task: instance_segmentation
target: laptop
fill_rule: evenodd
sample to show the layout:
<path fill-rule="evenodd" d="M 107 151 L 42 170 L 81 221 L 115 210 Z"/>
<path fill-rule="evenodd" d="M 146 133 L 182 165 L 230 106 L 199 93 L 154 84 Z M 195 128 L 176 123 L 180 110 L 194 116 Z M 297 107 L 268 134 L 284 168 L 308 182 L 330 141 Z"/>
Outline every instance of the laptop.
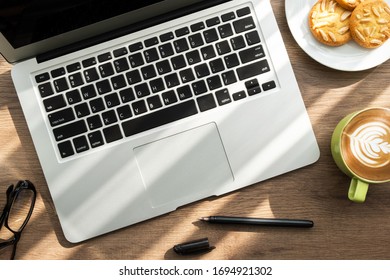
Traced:
<path fill-rule="evenodd" d="M 319 149 L 284 45 L 269 0 L 170 0 L 124 1 L 116 0 L 54 1 L 1 1 L 0 26 L 0 52 L 13 66 L 12 77 L 64 235 L 70 242 L 77 243 L 175 210 L 179 207 L 212 196 L 219 196 L 313 163 L 319 158 Z"/>

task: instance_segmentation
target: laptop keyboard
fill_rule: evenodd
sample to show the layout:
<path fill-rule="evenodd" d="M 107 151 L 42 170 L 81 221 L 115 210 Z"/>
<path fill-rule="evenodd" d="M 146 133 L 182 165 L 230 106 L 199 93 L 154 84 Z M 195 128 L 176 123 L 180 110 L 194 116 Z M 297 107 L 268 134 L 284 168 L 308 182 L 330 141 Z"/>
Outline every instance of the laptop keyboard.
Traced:
<path fill-rule="evenodd" d="M 261 80 L 258 75 L 271 71 L 254 14 L 249 6 L 226 12 L 191 23 L 177 29 L 121 46 L 69 64 L 34 75 L 51 132 L 61 158 L 65 158 L 77 156 L 102 146 L 151 129 L 197 114 L 249 98 L 276 87 L 276 78 Z M 231 93 L 230 86 L 237 83 L 242 85 L 239 90 Z"/>

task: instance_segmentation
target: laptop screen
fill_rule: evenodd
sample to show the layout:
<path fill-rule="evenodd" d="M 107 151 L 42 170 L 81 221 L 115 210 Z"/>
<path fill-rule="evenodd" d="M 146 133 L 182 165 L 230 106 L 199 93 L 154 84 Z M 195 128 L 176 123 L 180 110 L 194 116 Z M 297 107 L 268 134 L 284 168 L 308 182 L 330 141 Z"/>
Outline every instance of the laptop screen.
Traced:
<path fill-rule="evenodd" d="M 30 57 L 91 37 L 132 24 L 190 5 L 201 2 L 207 2 L 207 0 L 117 0 L 21 0 L 17 1 L 11 0 L 0 0 L 0 52 L 11 62 Z"/>

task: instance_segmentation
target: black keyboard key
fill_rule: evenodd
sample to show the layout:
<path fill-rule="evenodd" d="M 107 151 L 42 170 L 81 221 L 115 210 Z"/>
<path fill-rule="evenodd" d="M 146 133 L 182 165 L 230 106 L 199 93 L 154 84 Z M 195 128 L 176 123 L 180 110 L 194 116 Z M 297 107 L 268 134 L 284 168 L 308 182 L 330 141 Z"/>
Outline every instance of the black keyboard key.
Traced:
<path fill-rule="evenodd" d="M 200 54 L 198 50 L 196 50 L 186 53 L 186 57 L 189 65 L 192 65 L 200 62 L 201 60 Z"/>
<path fill-rule="evenodd" d="M 55 96 L 45 99 L 43 102 L 46 112 L 50 112 L 64 107 L 67 105 L 63 95 L 55 95 Z"/>
<path fill-rule="evenodd" d="M 253 45 L 259 43 L 260 43 L 261 40 L 259 35 L 257 31 L 258 30 L 254 30 L 254 31 L 249 32 L 245 34 L 246 42 L 247 40 L 248 45 Z"/>
<path fill-rule="evenodd" d="M 96 69 L 95 68 L 91 68 L 84 71 L 84 77 L 87 83 L 89 83 L 95 81 L 99 79 L 99 75 Z"/>
<path fill-rule="evenodd" d="M 35 76 L 35 80 L 38 84 L 39 83 L 46 81 L 50 79 L 50 77 L 49 73 L 45 72 Z"/>
<path fill-rule="evenodd" d="M 117 93 L 115 91 L 114 93 L 107 95 L 104 98 L 107 108 L 111 108 L 119 105 L 120 103 L 120 101 Z"/>
<path fill-rule="evenodd" d="M 110 92 L 112 90 L 111 87 L 109 80 L 105 79 L 107 80 L 103 80 L 96 83 L 96 87 L 98 91 L 99 94 L 104 94 Z"/>
<path fill-rule="evenodd" d="M 75 112 L 77 117 L 80 118 L 90 115 L 90 113 L 91 113 L 87 103 L 83 103 L 76 105 L 74 108 Z"/>
<path fill-rule="evenodd" d="M 91 58 L 86 59 L 82 61 L 82 63 L 83 67 L 87 68 L 88 67 L 95 65 L 97 62 L 95 57 L 91 57 Z"/>
<path fill-rule="evenodd" d="M 92 85 L 88 85 L 81 88 L 81 95 L 83 96 L 84 100 L 90 99 L 96 96 L 97 96 L 97 94 L 94 86 Z"/>
<path fill-rule="evenodd" d="M 220 58 L 213 60 L 209 62 L 210 68 L 212 73 L 217 73 L 222 71 L 225 70 L 225 67 L 222 59 Z"/>
<path fill-rule="evenodd" d="M 212 45 L 208 45 L 208 46 L 202 48 L 201 51 L 202 56 L 204 60 L 207 60 L 215 57 L 216 55 L 216 53 L 213 46 Z"/>
<path fill-rule="evenodd" d="M 217 106 L 213 95 L 212 94 L 208 94 L 197 98 L 197 102 L 200 110 L 202 112 L 215 108 Z"/>
<path fill-rule="evenodd" d="M 54 94 L 54 92 L 52 86 L 50 82 L 46 82 L 48 83 L 40 84 L 38 87 L 38 89 L 42 98 L 44 98 Z"/>
<path fill-rule="evenodd" d="M 114 61 L 114 67 L 117 73 L 119 73 L 130 69 L 127 59 L 127 58 L 124 57 Z"/>
<path fill-rule="evenodd" d="M 255 28 L 255 24 L 253 18 L 251 17 L 246 17 L 233 22 L 234 30 L 235 28 L 236 33 L 240 33 L 248 31 Z"/>
<path fill-rule="evenodd" d="M 246 47 L 246 44 L 243 36 L 239 36 L 235 37 L 231 39 L 230 40 L 231 44 L 233 48 L 233 50 L 236 50 L 241 49 Z"/>
<path fill-rule="evenodd" d="M 204 45 L 204 41 L 202 35 L 199 33 L 192 35 L 188 37 L 190 44 L 190 45 L 192 48 L 196 48 L 201 46 Z"/>
<path fill-rule="evenodd" d="M 110 79 L 111 81 L 112 86 L 114 90 L 117 90 L 127 86 L 127 84 L 124 76 L 122 75 L 117 75 L 119 76 L 115 76 Z"/>
<path fill-rule="evenodd" d="M 157 72 L 158 70 L 159 75 L 163 75 L 168 73 L 172 71 L 172 69 L 170 65 L 169 60 L 164 60 L 162 61 L 161 61 L 157 63 L 156 64 Z"/>
<path fill-rule="evenodd" d="M 129 118 L 132 117 L 132 113 L 129 105 L 127 105 L 117 108 L 117 113 L 120 120 L 124 120 Z"/>
<path fill-rule="evenodd" d="M 143 83 L 134 87 L 134 89 L 135 93 L 138 98 L 142 98 L 150 95 L 151 93 L 150 91 L 147 83 Z"/>
<path fill-rule="evenodd" d="M 67 66 L 66 67 L 66 68 L 68 72 L 69 73 L 70 73 L 81 70 L 81 64 L 78 62 L 71 64 Z"/>
<path fill-rule="evenodd" d="M 174 51 L 171 43 L 166 43 L 166 44 L 159 46 L 159 51 L 162 58 L 164 58 L 170 56 L 174 54 Z"/>
<path fill-rule="evenodd" d="M 100 55 L 98 55 L 98 61 L 100 62 L 104 62 L 112 59 L 112 56 L 110 52 L 106 52 L 108 53 L 104 53 Z"/>
<path fill-rule="evenodd" d="M 177 89 L 177 92 L 180 100 L 184 100 L 192 97 L 193 96 L 192 91 L 190 86 L 186 85 L 186 86 L 181 87 Z"/>
<path fill-rule="evenodd" d="M 54 80 L 53 85 L 54 83 L 54 88 L 55 88 L 57 92 L 61 92 L 69 89 L 69 86 L 65 78 L 59 78 L 61 79 Z"/>
<path fill-rule="evenodd" d="M 85 136 L 81 136 L 74 139 L 73 138 L 73 142 L 76 152 L 79 153 L 84 152 L 90 149 L 89 148 L 88 142 Z"/>
<path fill-rule="evenodd" d="M 91 100 L 89 103 L 89 105 L 91 109 L 92 113 L 97 113 L 104 110 L 105 108 L 104 103 L 102 99 L 103 98 L 98 98 Z"/>
<path fill-rule="evenodd" d="M 87 132 L 87 127 L 84 120 L 80 120 L 75 122 L 67 124 L 63 126 L 53 129 L 53 131 L 56 141 L 61 141 L 78 135 Z"/>
<path fill-rule="evenodd" d="M 149 82 L 150 87 L 153 93 L 155 93 L 165 90 L 165 87 L 164 82 L 162 78 L 159 78 L 155 79 Z"/>
<path fill-rule="evenodd" d="M 195 95 L 199 95 L 207 92 L 207 88 L 206 84 L 204 80 L 202 80 L 192 83 L 192 88 L 194 92 Z"/>
<path fill-rule="evenodd" d="M 126 89 L 119 91 L 120 97 L 120 98 L 122 101 L 122 103 L 126 103 L 135 100 L 135 96 L 134 92 L 132 88 L 126 88 Z"/>
<path fill-rule="evenodd" d="M 210 75 L 210 72 L 207 64 L 205 63 L 203 64 L 201 64 L 194 67 L 196 68 L 194 68 L 197 78 L 202 78 L 207 76 Z"/>
<path fill-rule="evenodd" d="M 131 44 L 129 47 L 130 52 L 135 52 L 143 49 L 143 46 L 141 42 L 136 42 L 138 43 Z"/>
<path fill-rule="evenodd" d="M 176 95 L 174 91 L 175 90 L 171 90 L 167 92 L 164 92 L 162 95 L 162 97 L 163 101 L 165 105 L 169 105 L 177 102 L 178 100 Z"/>
<path fill-rule="evenodd" d="M 134 71 L 127 72 L 126 75 L 127 80 L 130 86 L 131 85 L 135 84 L 141 81 L 142 80 L 141 75 L 140 76 L 139 70 L 132 70 Z"/>
<path fill-rule="evenodd" d="M 130 63 L 131 67 L 135 68 L 144 64 L 144 61 L 141 53 L 135 53 L 137 54 L 130 55 L 129 58 Z"/>
<path fill-rule="evenodd" d="M 231 25 L 228 23 L 229 24 L 225 24 L 218 27 L 219 34 L 221 38 L 225 38 L 233 35 L 233 31 Z"/>
<path fill-rule="evenodd" d="M 126 48 L 125 47 L 121 47 L 123 48 L 115 49 L 113 52 L 114 57 L 118 57 L 128 54 L 128 52 Z"/>
<path fill-rule="evenodd" d="M 159 59 L 159 56 L 156 48 L 152 48 L 152 49 L 145 50 L 144 52 L 144 56 L 147 63 L 150 63 L 155 61 Z"/>
<path fill-rule="evenodd" d="M 166 33 L 165 33 L 161 35 L 160 34 L 160 38 L 159 36 L 161 42 L 164 42 L 174 39 L 174 35 L 173 32 L 168 32 Z"/>
<path fill-rule="evenodd" d="M 48 115 L 48 118 L 51 125 L 53 127 L 72 121 L 75 119 L 75 116 L 73 112 L 72 108 L 67 108 L 60 111 L 55 112 Z"/>
<path fill-rule="evenodd" d="M 146 131 L 150 129 L 154 128 L 185 118 L 198 113 L 194 100 L 189 100 L 182 103 L 177 104 L 166 108 L 162 110 L 159 110 L 143 116 L 123 122 L 122 127 L 126 137 L 133 135 Z"/>
<path fill-rule="evenodd" d="M 190 28 L 192 32 L 196 32 L 201 30 L 205 28 L 205 24 L 202 22 L 197 22 L 199 23 L 192 24 L 190 27 Z"/>
<path fill-rule="evenodd" d="M 69 82 L 72 88 L 73 87 L 77 87 L 83 84 L 84 84 L 84 83 L 81 73 L 78 72 L 78 73 L 73 74 L 69 76 Z"/>
<path fill-rule="evenodd" d="M 271 90 L 271 89 L 276 88 L 276 83 L 273 81 L 272 81 L 262 84 L 262 87 L 264 91 Z"/>
<path fill-rule="evenodd" d="M 251 96 L 261 93 L 261 90 L 260 86 L 256 86 L 258 87 L 254 87 L 247 89 L 248 95 Z"/>
<path fill-rule="evenodd" d="M 63 67 L 55 69 L 50 72 L 52 77 L 52 78 L 56 78 L 66 74 L 65 68 Z"/>
<path fill-rule="evenodd" d="M 238 10 L 237 9 L 237 14 L 240 18 L 241 17 L 245 15 L 250 14 L 250 9 L 249 7 L 245 7 L 243 8 L 242 8 Z"/>
<path fill-rule="evenodd" d="M 234 83 L 238 81 L 237 80 L 234 70 L 232 70 L 222 73 L 222 78 L 223 82 L 225 85 L 229 85 Z"/>
<path fill-rule="evenodd" d="M 110 76 L 114 74 L 114 70 L 112 65 L 109 61 L 108 63 L 103 64 L 99 66 L 99 71 L 101 75 L 102 78 Z"/>
<path fill-rule="evenodd" d="M 190 31 L 188 27 L 182 27 L 184 28 L 177 29 L 175 32 L 176 37 L 179 37 L 187 35 L 191 32 Z"/>
<path fill-rule="evenodd" d="M 181 39 L 174 41 L 174 47 L 177 53 L 180 53 L 188 50 L 189 48 L 189 46 L 187 42 L 186 38 L 181 38 Z"/>
<path fill-rule="evenodd" d="M 237 73 L 240 80 L 244 80 L 261 74 L 266 72 L 270 71 L 270 69 L 267 60 L 263 60 L 256 62 L 239 68 L 237 69 Z"/>
<path fill-rule="evenodd" d="M 94 115 L 88 118 L 87 119 L 87 123 L 90 130 L 94 130 L 102 127 L 103 125 L 103 124 L 99 115 Z"/>
<path fill-rule="evenodd" d="M 179 85 L 180 84 L 178 76 L 176 73 L 172 73 L 173 74 L 166 75 L 165 78 L 164 76 L 165 82 L 168 88 L 171 88 Z"/>
<path fill-rule="evenodd" d="M 216 25 L 220 24 L 220 20 L 219 17 L 213 17 L 213 18 L 206 20 L 206 23 L 207 27 L 215 26 Z"/>
<path fill-rule="evenodd" d="M 195 77 L 191 68 L 188 68 L 179 72 L 179 75 L 181 79 L 182 83 L 184 83 L 184 84 L 192 81 L 195 80 Z"/>
<path fill-rule="evenodd" d="M 172 57 L 171 60 L 172 65 L 174 70 L 177 70 L 183 68 L 187 66 L 186 63 L 186 62 L 183 55 L 179 55 L 179 56 Z"/>
<path fill-rule="evenodd" d="M 100 131 L 96 131 L 88 134 L 88 139 L 91 147 L 94 148 L 101 146 L 105 143 L 104 142 L 102 135 Z"/>
<path fill-rule="evenodd" d="M 215 28 L 211 29 L 210 29 L 203 32 L 203 35 L 205 39 L 206 43 L 211 43 L 218 40 L 219 39 L 218 34 Z"/>
<path fill-rule="evenodd" d="M 240 91 L 233 94 L 233 100 L 235 101 L 240 100 L 246 97 L 246 95 L 245 91 Z"/>
<path fill-rule="evenodd" d="M 224 57 L 225 63 L 227 68 L 230 68 L 228 69 L 238 66 L 240 63 L 238 57 L 236 53 L 233 53 Z"/>
<path fill-rule="evenodd" d="M 66 98 L 69 104 L 72 105 L 82 101 L 80 93 L 78 89 L 74 89 L 66 93 Z"/>
<path fill-rule="evenodd" d="M 246 63 L 252 61 L 265 57 L 265 54 L 262 46 L 260 45 L 258 46 L 252 47 L 239 52 L 239 55 L 242 63 Z"/>
<path fill-rule="evenodd" d="M 123 138 L 122 133 L 121 133 L 119 125 L 113 125 L 113 126 L 103 129 L 103 132 L 106 142 L 109 143 L 119 140 Z"/>
<path fill-rule="evenodd" d="M 231 52 L 231 49 L 229 44 L 226 40 L 216 44 L 216 48 L 219 55 L 223 55 Z"/>
<path fill-rule="evenodd" d="M 207 82 L 209 89 L 210 90 L 212 91 L 221 87 L 222 87 L 222 83 L 219 75 L 217 75 L 207 78 Z"/>
<path fill-rule="evenodd" d="M 144 113 L 147 112 L 147 108 L 144 100 L 140 100 L 138 101 L 137 101 L 131 104 L 132 106 L 133 111 L 135 115 L 139 115 Z"/>
<path fill-rule="evenodd" d="M 69 141 L 64 141 L 66 142 L 59 143 L 58 146 L 61 157 L 64 158 L 74 155 L 74 150 L 71 142 Z"/>
<path fill-rule="evenodd" d="M 145 47 L 150 47 L 158 44 L 159 42 L 158 38 L 157 37 L 153 37 L 144 41 Z"/>
<path fill-rule="evenodd" d="M 156 77 L 157 75 L 154 65 L 148 65 L 142 68 L 141 67 L 141 72 L 144 79 L 145 80 L 147 80 Z"/>
<path fill-rule="evenodd" d="M 154 110 L 162 107 L 162 103 L 159 96 L 158 95 L 154 95 L 154 96 L 147 98 L 147 103 L 150 110 Z"/>
<path fill-rule="evenodd" d="M 221 16 L 222 21 L 225 22 L 235 19 L 236 17 L 234 12 L 231 12 L 227 13 Z"/>
<path fill-rule="evenodd" d="M 232 102 L 231 97 L 228 90 L 227 89 L 224 89 L 220 90 L 215 93 L 217 100 L 217 101 L 219 105 L 220 106 L 228 104 Z"/>
<path fill-rule="evenodd" d="M 105 125 L 110 125 L 116 123 L 118 120 L 116 114 L 114 110 L 112 110 L 102 113 L 102 118 Z"/>

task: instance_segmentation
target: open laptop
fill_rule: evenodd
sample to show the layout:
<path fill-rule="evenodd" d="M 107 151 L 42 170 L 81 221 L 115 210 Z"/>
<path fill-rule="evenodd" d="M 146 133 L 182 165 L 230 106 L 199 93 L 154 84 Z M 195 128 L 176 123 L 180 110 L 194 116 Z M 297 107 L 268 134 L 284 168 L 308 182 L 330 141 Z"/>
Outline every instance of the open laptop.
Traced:
<path fill-rule="evenodd" d="M 71 242 L 79 242 L 174 210 L 183 205 L 211 196 L 218 196 L 315 162 L 319 156 L 319 149 L 272 10 L 269 0 L 166 0 L 132 1 L 107 0 L 63 1 L 1 1 L 0 14 L 0 52 L 13 65 L 12 78 L 65 236 Z"/>

